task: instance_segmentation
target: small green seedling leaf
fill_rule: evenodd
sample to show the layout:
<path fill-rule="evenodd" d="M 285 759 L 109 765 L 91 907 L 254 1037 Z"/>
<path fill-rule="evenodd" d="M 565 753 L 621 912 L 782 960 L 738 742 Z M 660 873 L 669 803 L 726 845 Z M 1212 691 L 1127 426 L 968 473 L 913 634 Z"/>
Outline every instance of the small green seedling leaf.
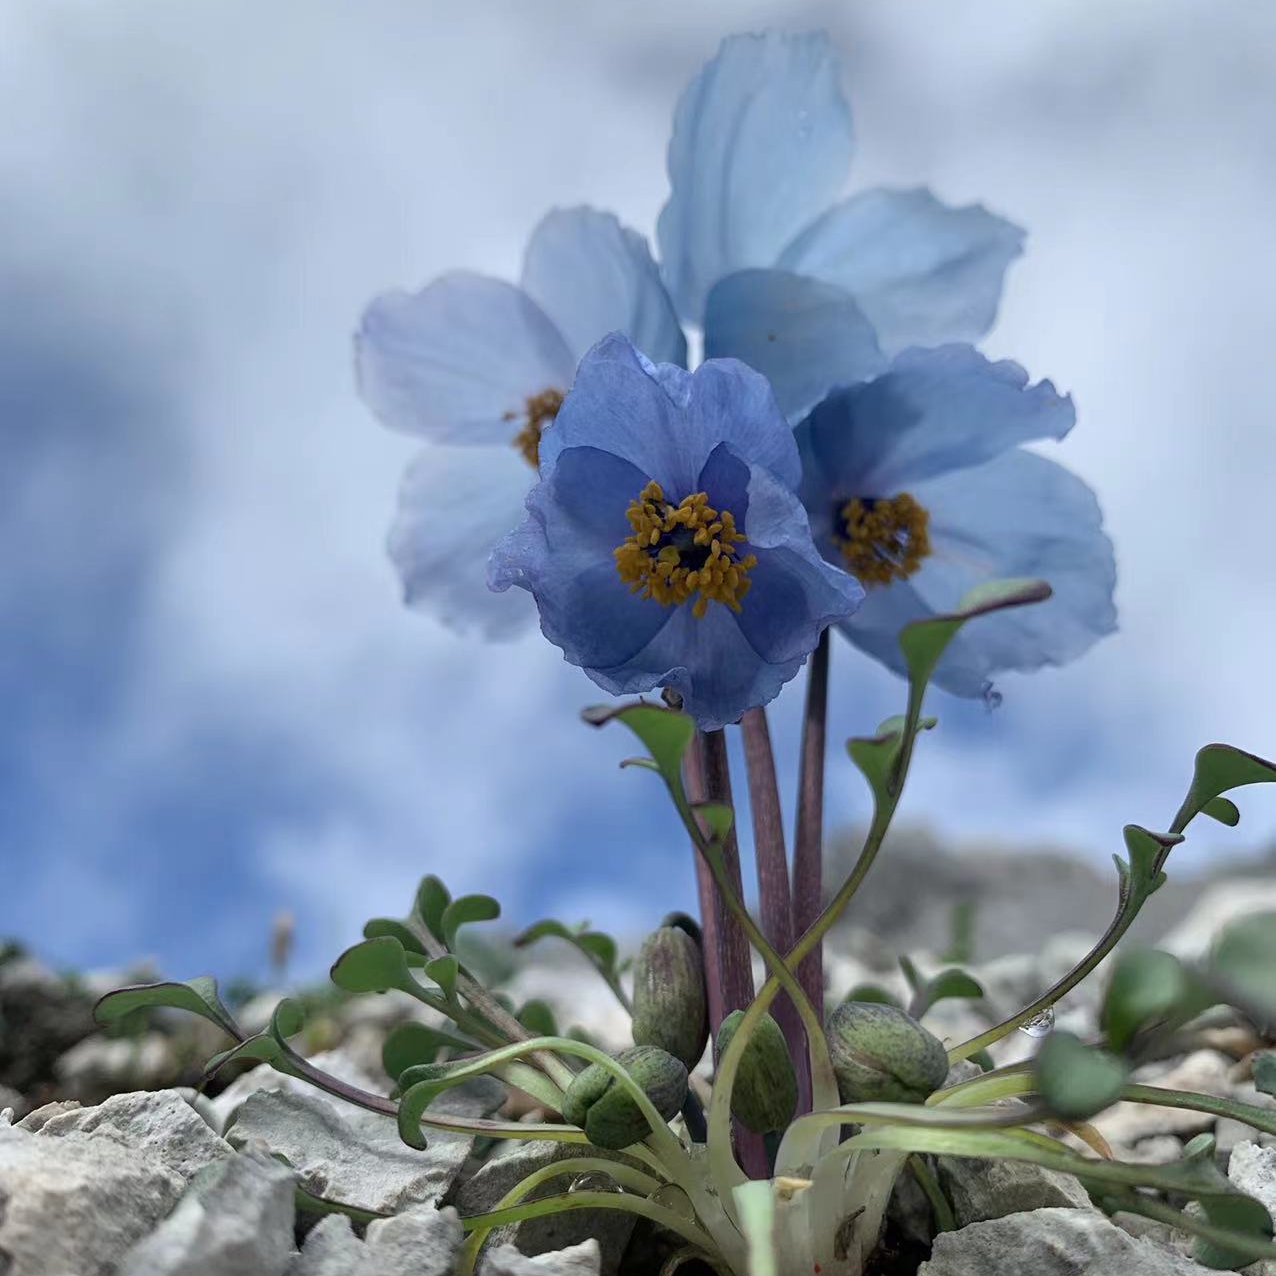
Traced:
<path fill-rule="evenodd" d="M 446 942 L 443 924 L 443 919 L 447 908 L 452 901 L 450 893 L 439 878 L 431 874 L 424 877 L 419 885 L 414 902 L 414 911 L 416 915 L 434 937 L 441 942 Z"/>
<path fill-rule="evenodd" d="M 588 930 L 585 923 L 574 930 L 556 919 L 545 919 L 532 925 L 518 935 L 513 942 L 516 948 L 527 947 L 545 937 L 559 938 L 573 945 L 590 963 L 607 976 L 614 977 L 616 972 L 617 945 L 612 937 L 601 932 Z"/>
<path fill-rule="evenodd" d="M 462 926 L 479 922 L 495 920 L 500 916 L 500 905 L 492 896 L 474 894 L 460 897 L 449 903 L 444 910 L 441 918 L 442 938 L 448 949 L 455 949 L 457 933 Z"/>
<path fill-rule="evenodd" d="M 530 999 L 515 1013 L 519 1023 L 535 1036 L 549 1037 L 558 1036 L 556 1020 L 552 1010 L 545 1001 L 538 999 Z"/>
<path fill-rule="evenodd" d="M 1166 879 L 1162 866 L 1171 849 L 1185 839 L 1180 835 L 1156 833 L 1132 824 L 1124 827 L 1123 836 L 1128 851 L 1128 861 L 1114 855 L 1114 860 L 1121 878 L 1122 906 L 1140 906 L 1153 893 L 1163 885 Z"/>
<path fill-rule="evenodd" d="M 330 976 L 333 983 L 347 992 L 356 993 L 384 992 L 393 989 L 411 988 L 412 981 L 403 946 L 396 937 L 385 935 L 363 941 L 346 950 L 332 966 Z"/>
<path fill-rule="evenodd" d="M 978 980 L 965 971 L 955 967 L 943 970 L 927 981 L 926 988 L 927 999 L 926 1009 L 944 999 L 979 999 L 985 995 L 985 990 Z"/>
<path fill-rule="evenodd" d="M 1086 1045 L 1072 1033 L 1055 1031 L 1043 1044 L 1034 1064 L 1038 1091 L 1051 1111 L 1065 1120 L 1080 1121 L 1088 1119 L 1117 1101 L 1129 1074 L 1124 1061 L 1109 1053 Z"/>
<path fill-rule="evenodd" d="M 295 1204 L 299 1211 L 316 1214 L 343 1214 L 355 1222 L 366 1224 L 388 1215 L 362 1207 L 325 1198 L 311 1192 L 299 1183 L 295 1190 Z"/>
<path fill-rule="evenodd" d="M 1236 804 L 1226 797 L 1219 796 L 1211 799 L 1203 804 L 1201 808 L 1202 813 L 1229 827 L 1236 827 L 1240 821 L 1240 812 Z"/>
<path fill-rule="evenodd" d="M 449 1002 L 456 1000 L 456 986 L 460 971 L 460 963 L 454 955 L 447 954 L 425 963 L 424 972 L 443 992 Z"/>
<path fill-rule="evenodd" d="M 139 1009 L 165 1007 L 193 1013 L 213 1023 L 235 1039 L 244 1040 L 244 1034 L 229 1011 L 220 1000 L 216 980 L 210 976 L 200 976 L 184 982 L 163 982 L 125 987 L 106 994 L 95 1004 L 94 1015 L 97 1022 L 105 1026 L 112 1024 Z"/>
<path fill-rule="evenodd" d="M 422 957 L 426 955 L 424 945 L 406 921 L 389 918 L 375 918 L 368 921 L 363 928 L 363 933 L 366 939 L 390 937 L 398 940 L 407 954 Z"/>
<path fill-rule="evenodd" d="M 272 1013 L 268 1031 L 282 1047 L 286 1043 L 287 1039 L 299 1033 L 304 1026 L 306 1017 L 305 1007 L 299 1000 L 292 998 L 283 998 L 276 1006 Z"/>
<path fill-rule="evenodd" d="M 986 582 L 967 593 L 952 613 L 930 617 L 909 623 L 900 631 L 899 642 L 913 688 L 922 688 L 928 683 L 948 644 L 965 623 L 976 618 L 1010 608 L 1043 602 L 1051 597 L 1051 588 L 1045 581 L 1026 579 L 1009 579 Z"/>
<path fill-rule="evenodd" d="M 683 757 L 694 736 L 695 726 L 693 719 L 680 711 L 640 702 L 616 708 L 611 706 L 594 706 L 583 711 L 582 718 L 591 725 L 601 726 L 613 720 L 622 721 L 643 743 L 660 773 L 670 785 L 682 783 L 680 770 Z"/>
<path fill-rule="evenodd" d="M 207 1083 L 226 1066 L 235 1061 L 247 1061 L 272 1063 L 280 1054 L 278 1043 L 269 1033 L 261 1033 L 249 1038 L 230 1049 L 222 1051 L 210 1057 L 206 1062 L 203 1075 L 203 1082 Z"/>
<path fill-rule="evenodd" d="M 1234 1191 L 1221 1191 L 1199 1197 L 1201 1206 L 1210 1224 L 1261 1242 L 1271 1241 L 1273 1234 L 1273 1224 L 1267 1208 L 1256 1199 Z M 1234 1270 L 1250 1265 L 1252 1259 L 1245 1253 L 1203 1237 L 1197 1236 L 1193 1245 L 1193 1258 L 1203 1266 L 1220 1270 Z"/>
<path fill-rule="evenodd" d="M 734 813 L 732 808 L 726 804 L 714 802 L 701 802 L 693 805 L 692 809 L 705 825 L 711 838 L 720 845 L 726 842 L 734 823 Z"/>
<path fill-rule="evenodd" d="M 1196 756 L 1193 780 L 1175 821 L 1177 827 L 1184 827 L 1198 813 L 1204 811 L 1215 798 L 1234 789 L 1252 784 L 1276 782 L 1276 765 L 1260 757 L 1224 744 L 1210 744 L 1199 750 Z M 1221 818 L 1213 811 L 1209 811 L 1216 818 Z"/>
<path fill-rule="evenodd" d="M 1144 949 L 1129 951 L 1121 955 L 1112 973 L 1101 1011 L 1101 1025 L 1110 1048 L 1117 1052 L 1123 1052 L 1137 1033 L 1169 1018 L 1188 995 L 1190 986 L 1187 973 L 1179 960 L 1166 952 Z"/>
<path fill-rule="evenodd" d="M 1209 974 L 1220 991 L 1241 1010 L 1264 1021 L 1261 1027 L 1276 1023 L 1276 912 L 1263 912 L 1242 918 L 1224 927 L 1214 944 L 1209 963 Z"/>
<path fill-rule="evenodd" d="M 870 983 L 861 983 L 851 988 L 843 999 L 844 1002 L 855 1002 L 892 1005 L 900 1009 L 904 1009 L 899 999 L 882 986 Z"/>
<path fill-rule="evenodd" d="M 467 1052 L 476 1050 L 477 1046 L 458 1035 L 417 1022 L 408 1022 L 397 1025 L 387 1035 L 382 1048 L 382 1065 L 388 1077 L 397 1082 L 407 1068 L 435 1062 L 440 1052 L 444 1050 Z"/>

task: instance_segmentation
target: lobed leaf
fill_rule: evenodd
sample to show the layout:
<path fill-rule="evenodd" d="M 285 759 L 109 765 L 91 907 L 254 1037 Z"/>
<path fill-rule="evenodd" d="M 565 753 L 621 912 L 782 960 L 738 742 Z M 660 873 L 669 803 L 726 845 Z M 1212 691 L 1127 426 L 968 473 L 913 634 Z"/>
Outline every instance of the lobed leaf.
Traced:
<path fill-rule="evenodd" d="M 671 784 L 681 782 L 681 765 L 683 757 L 694 736 L 695 724 L 690 716 L 677 710 L 639 701 L 619 707 L 595 706 L 582 711 L 582 718 L 591 725 L 602 726 L 614 719 L 622 722 L 643 742 L 660 774 Z"/>
<path fill-rule="evenodd" d="M 442 940 L 449 949 L 455 949 L 457 933 L 462 926 L 478 922 L 496 920 L 501 912 L 499 903 L 491 896 L 475 894 L 460 897 L 447 904 L 442 913 L 440 922 L 442 933 Z"/>
<path fill-rule="evenodd" d="M 1228 745 L 1215 743 L 1205 746 L 1196 755 L 1193 780 L 1175 821 L 1175 827 L 1184 828 L 1196 814 L 1204 811 L 1222 794 L 1247 785 L 1276 782 L 1276 764 Z M 1216 808 L 1207 812 L 1217 818 L 1222 818 L 1218 812 L 1227 808 Z M 1235 823 L 1229 819 L 1224 819 L 1224 823 Z"/>
<path fill-rule="evenodd" d="M 96 1004 L 93 1015 L 99 1024 L 110 1025 L 139 1009 L 167 1007 L 195 1014 L 213 1023 L 231 1036 L 242 1041 L 245 1037 L 231 1013 L 220 1000 L 216 979 L 210 976 L 199 976 L 187 981 L 178 982 L 168 981 L 126 987 L 107 993 Z"/>
<path fill-rule="evenodd" d="M 403 944 L 394 936 L 382 935 L 354 945 L 341 954 L 331 968 L 330 976 L 333 983 L 344 990 L 353 993 L 381 992 L 412 987 L 412 978 L 407 962 Z"/>
<path fill-rule="evenodd" d="M 1037 1089 L 1052 1113 L 1068 1121 L 1083 1121 L 1110 1106 L 1118 1100 L 1128 1077 L 1128 1068 L 1123 1060 L 1105 1051 L 1088 1046 L 1073 1034 L 1057 1030 L 1047 1038 L 1037 1056 L 1034 1065 Z"/>

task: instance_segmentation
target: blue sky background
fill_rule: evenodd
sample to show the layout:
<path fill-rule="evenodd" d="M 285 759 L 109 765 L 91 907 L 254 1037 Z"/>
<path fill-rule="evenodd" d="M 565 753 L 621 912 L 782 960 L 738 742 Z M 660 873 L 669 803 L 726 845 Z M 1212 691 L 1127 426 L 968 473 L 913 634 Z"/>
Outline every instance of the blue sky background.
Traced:
<path fill-rule="evenodd" d="M 0 634 L 0 933 L 19 934 L 59 964 L 114 964 L 148 953 L 176 974 L 261 972 L 269 917 L 282 906 L 298 914 L 301 963 L 317 968 L 374 912 L 398 912 L 422 871 L 499 895 L 519 923 L 548 911 L 633 928 L 693 899 L 689 857 L 650 777 L 616 770 L 627 740 L 578 725 L 576 710 L 600 694 L 535 635 L 509 647 L 473 648 L 401 606 L 382 542 L 410 444 L 377 428 L 352 391 L 349 334 L 369 296 L 461 265 L 515 278 L 526 233 L 549 206 L 593 202 L 649 234 L 665 192 L 664 147 L 676 94 L 728 31 L 771 25 L 832 28 L 843 51 L 860 146 L 852 186 L 929 183 L 949 202 L 980 200 L 1030 229 L 988 348 L 1075 393 L 1080 425 L 1057 455 L 1098 489 L 1118 548 L 1122 632 L 1072 668 L 1005 682 L 998 712 L 935 697 L 941 729 L 925 740 L 906 812 L 954 839 L 1068 846 L 1105 859 L 1126 819 L 1163 825 L 1177 804 L 1197 745 L 1217 738 L 1276 755 L 1276 702 L 1269 665 L 1276 610 L 1271 502 L 1276 483 L 1271 340 L 1276 329 L 1274 5 L 1129 0 L 1089 10 L 1071 0 L 766 4 L 758 0 L 478 3 L 10 0 L 0 14 Z M 903 704 L 900 684 L 842 645 L 835 650 L 833 732 L 863 732 Z M 1276 831 L 1276 798 L 1252 793 L 1239 833 L 1202 831 L 1182 860 L 1258 847 Z M 830 824 L 864 815 L 857 776 L 833 756 Z M 800 690 L 795 683 L 772 711 L 790 786 Z"/>

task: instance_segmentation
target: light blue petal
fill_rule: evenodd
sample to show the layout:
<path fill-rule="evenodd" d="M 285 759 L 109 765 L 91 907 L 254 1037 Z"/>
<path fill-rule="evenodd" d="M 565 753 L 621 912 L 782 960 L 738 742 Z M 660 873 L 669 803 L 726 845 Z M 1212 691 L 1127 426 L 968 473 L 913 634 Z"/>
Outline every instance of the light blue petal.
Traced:
<path fill-rule="evenodd" d="M 674 608 L 668 622 L 645 647 L 626 662 L 613 668 L 586 669 L 591 679 L 615 696 L 639 693 L 670 686 L 682 696 L 684 707 L 702 730 L 715 730 L 736 721 L 750 708 L 768 704 L 800 669 L 805 657 L 777 663 L 765 661 L 744 636 L 733 613 L 723 605 L 711 604 L 703 618 L 696 619 L 688 605 Z"/>
<path fill-rule="evenodd" d="M 1048 380 L 1029 386 L 1026 372 L 1012 361 L 991 362 L 968 346 L 949 346 L 931 350 L 909 350 L 897 356 L 885 373 L 869 383 L 833 393 L 796 430 L 804 468 L 802 493 L 818 542 L 833 508 L 851 497 L 890 496 L 940 474 L 980 464 L 1013 447 L 1032 440 L 1064 438 L 1076 419 L 1071 397 L 1059 395 Z"/>
<path fill-rule="evenodd" d="M 581 362 L 572 389 L 553 423 L 541 438 L 542 471 L 564 450 L 588 444 L 615 453 L 661 484 L 667 498 L 675 500 L 698 490 L 699 475 L 713 450 L 724 442 L 740 460 L 767 468 L 783 482 L 795 488 L 800 477 L 800 462 L 792 433 L 779 410 L 766 378 L 733 360 L 707 360 L 693 374 L 668 364 L 653 366 L 619 333 L 602 340 Z"/>
<path fill-rule="evenodd" d="M 361 395 L 385 426 L 441 442 L 469 444 L 507 444 L 518 431 L 528 397 L 548 388 L 567 390 L 576 362 L 559 331 L 536 303 L 518 288 L 501 281 L 466 272 L 455 272 L 437 279 L 417 293 L 388 292 L 375 299 L 365 311 L 355 342 L 356 371 Z"/>
<path fill-rule="evenodd" d="M 626 461 L 592 447 L 577 447 L 559 454 L 553 467 L 527 498 L 527 516 L 522 525 L 498 544 L 488 565 L 487 580 L 493 590 L 504 591 L 514 584 L 534 594 L 544 635 L 564 651 L 565 660 L 583 667 L 619 664 L 647 644 L 672 613 L 650 599 L 639 599 L 619 577 L 612 552 L 631 532 L 624 513 L 647 479 Z"/>
<path fill-rule="evenodd" d="M 790 420 L 798 420 L 834 387 L 867 380 L 881 370 L 885 363 L 873 328 L 848 292 L 842 288 L 808 277 L 775 270 L 751 269 L 727 276 L 715 284 L 708 297 L 705 319 L 705 357 L 734 356 L 768 377 L 781 409 Z"/>
<path fill-rule="evenodd" d="M 788 242 L 835 198 L 844 181 L 852 153 L 851 115 L 839 84 L 840 65 L 825 34 L 796 35 L 772 31 L 765 34 L 732 36 L 685 90 L 677 106 L 668 154 L 671 194 L 658 220 L 658 241 L 667 280 L 680 313 L 689 323 L 700 324 L 708 291 L 718 279 L 745 267 L 773 265 Z"/>
<path fill-rule="evenodd" d="M 486 587 L 486 561 L 494 545 L 522 520 L 525 497 L 536 476 L 514 448 L 477 450 L 437 446 L 424 449 L 411 464 L 401 485 L 397 513 L 388 538 L 388 551 L 400 575 L 406 604 L 434 616 L 454 632 L 491 639 L 507 639 L 531 627 L 536 611 L 523 596 L 497 597 Z"/>
<path fill-rule="evenodd" d="M 844 629 L 854 641 L 902 672 L 897 646 L 887 651 L 887 640 L 905 619 L 952 610 L 967 589 L 993 578 L 1034 577 L 1049 581 L 1055 594 L 1048 602 L 979 618 L 961 630 L 941 660 L 934 681 L 955 694 L 974 697 L 986 693 L 992 675 L 1005 670 L 1025 671 L 1072 661 L 1116 628 L 1114 556 L 1094 494 L 1085 483 L 1055 462 L 1019 449 L 982 465 L 916 485 L 913 493 L 930 513 L 931 556 L 905 586 L 871 591 L 865 604 Z"/>
<path fill-rule="evenodd" d="M 799 235 L 778 260 L 781 268 L 827 280 L 851 292 L 876 329 L 883 347 L 892 353 L 911 345 L 931 346 L 956 341 L 974 341 L 985 335 L 995 320 L 1007 265 L 1021 254 L 1024 231 L 977 205 L 955 208 L 941 203 L 927 189 L 867 191 L 835 206 Z"/>
<path fill-rule="evenodd" d="M 525 254 L 522 287 L 556 324 L 576 360 L 611 331 L 621 331 L 653 361 L 686 365 L 686 340 L 645 239 L 609 214 L 587 207 L 551 211 L 534 230 Z"/>

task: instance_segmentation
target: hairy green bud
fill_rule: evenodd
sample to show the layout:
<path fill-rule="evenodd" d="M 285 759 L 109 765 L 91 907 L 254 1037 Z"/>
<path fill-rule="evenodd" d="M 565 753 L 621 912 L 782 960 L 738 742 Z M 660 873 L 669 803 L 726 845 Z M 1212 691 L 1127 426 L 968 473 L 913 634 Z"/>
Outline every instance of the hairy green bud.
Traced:
<path fill-rule="evenodd" d="M 613 1073 L 600 1064 L 590 1064 L 572 1080 L 565 1093 L 561 1112 L 565 1121 L 584 1130 L 591 1143 L 603 1149 L 620 1150 L 646 1138 L 652 1128 L 635 1101 L 622 1087 Z M 686 1098 L 688 1087 L 687 1070 L 681 1062 L 665 1051 L 653 1046 L 639 1044 L 616 1055 L 617 1061 L 642 1089 L 665 1121 L 678 1114 Z"/>
<path fill-rule="evenodd" d="M 776 1021 L 768 1013 L 756 1026 L 745 1048 L 736 1076 L 731 1098 L 731 1112 L 746 1127 L 756 1133 L 766 1133 L 785 1129 L 793 1118 L 798 1101 L 797 1078 L 783 1033 Z M 738 1009 L 726 1017 L 719 1029 L 717 1043 L 719 1057 L 728 1049 L 744 1013 Z"/>
<path fill-rule="evenodd" d="M 945 1083 L 949 1068 L 945 1046 L 918 1022 L 896 1006 L 885 1004 L 847 1001 L 838 1006 L 827 1018 L 826 1034 L 841 1099 L 845 1103 L 881 1101 L 920 1102 Z"/>
<path fill-rule="evenodd" d="M 635 963 L 632 1021 L 634 1043 L 658 1047 L 672 1055 L 690 1069 L 700 1060 L 708 1040 L 709 1030 L 705 968 L 700 944 L 684 927 L 666 924 L 648 936 L 642 945 Z"/>

